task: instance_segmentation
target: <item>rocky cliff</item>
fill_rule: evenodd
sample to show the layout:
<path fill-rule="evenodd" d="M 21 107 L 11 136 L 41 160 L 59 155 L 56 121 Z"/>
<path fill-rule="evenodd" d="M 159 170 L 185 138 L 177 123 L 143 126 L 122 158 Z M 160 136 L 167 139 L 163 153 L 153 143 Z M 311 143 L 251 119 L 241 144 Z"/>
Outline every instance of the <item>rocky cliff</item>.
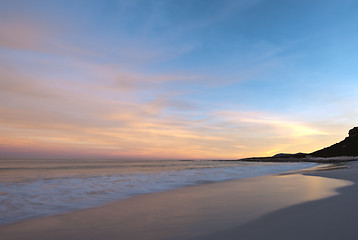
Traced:
<path fill-rule="evenodd" d="M 331 146 L 314 152 L 308 155 L 318 157 L 328 157 L 349 156 L 358 156 L 358 127 L 355 127 L 349 131 L 349 136 L 347 137 L 342 141 Z"/>

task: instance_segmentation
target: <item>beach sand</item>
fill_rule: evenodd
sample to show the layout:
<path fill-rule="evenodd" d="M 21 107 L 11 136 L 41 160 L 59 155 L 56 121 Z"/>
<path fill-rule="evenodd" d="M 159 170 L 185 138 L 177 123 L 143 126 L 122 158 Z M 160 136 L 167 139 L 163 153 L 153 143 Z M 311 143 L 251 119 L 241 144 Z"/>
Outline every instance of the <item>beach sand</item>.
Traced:
<path fill-rule="evenodd" d="M 358 234 L 358 230 L 355 226 L 358 215 L 358 179 L 358 163 L 349 163 L 350 168 L 327 169 L 319 171 L 310 171 L 287 174 L 258 177 L 217 183 L 209 183 L 166 192 L 142 195 L 95 208 L 77 211 L 55 216 L 39 218 L 7 225 L 0 227 L 0 236 L 1 240 L 16 239 L 112 239 L 130 240 L 151 239 L 280 239 L 355 239 Z"/>

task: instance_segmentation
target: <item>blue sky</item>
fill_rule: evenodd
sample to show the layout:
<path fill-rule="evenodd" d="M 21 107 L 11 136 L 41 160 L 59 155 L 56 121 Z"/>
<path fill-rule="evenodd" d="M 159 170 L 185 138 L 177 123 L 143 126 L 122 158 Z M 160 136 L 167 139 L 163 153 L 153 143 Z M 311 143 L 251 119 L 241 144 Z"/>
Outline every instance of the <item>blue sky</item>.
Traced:
<path fill-rule="evenodd" d="M 358 53 L 357 42 L 358 2 L 349 0 L 336 1 L 250 0 L 202 1 L 198 0 L 184 1 L 169 0 L 165 1 L 13 1 L 0 2 L 0 49 L 1 73 L 0 86 L 1 110 L 0 127 L 1 134 L 0 149 L 4 156 L 84 157 L 88 156 L 130 158 L 236 158 L 250 156 L 264 156 L 280 152 L 309 152 L 341 140 L 350 128 L 357 125 L 358 101 L 357 57 Z"/>

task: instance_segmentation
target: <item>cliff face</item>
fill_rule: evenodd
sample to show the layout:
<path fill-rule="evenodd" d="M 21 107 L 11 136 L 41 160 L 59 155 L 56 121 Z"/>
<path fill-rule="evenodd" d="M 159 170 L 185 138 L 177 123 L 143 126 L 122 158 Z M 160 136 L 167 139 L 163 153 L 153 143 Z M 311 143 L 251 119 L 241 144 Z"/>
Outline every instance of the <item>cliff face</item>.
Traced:
<path fill-rule="evenodd" d="M 353 129 L 349 130 L 349 137 L 354 137 L 358 136 L 358 127 L 354 127 Z"/>
<path fill-rule="evenodd" d="M 358 156 L 358 127 L 355 127 L 349 131 L 349 136 L 347 137 L 342 141 L 331 146 L 314 152 L 308 155 L 310 155 L 316 157 L 327 157 L 348 156 Z"/>

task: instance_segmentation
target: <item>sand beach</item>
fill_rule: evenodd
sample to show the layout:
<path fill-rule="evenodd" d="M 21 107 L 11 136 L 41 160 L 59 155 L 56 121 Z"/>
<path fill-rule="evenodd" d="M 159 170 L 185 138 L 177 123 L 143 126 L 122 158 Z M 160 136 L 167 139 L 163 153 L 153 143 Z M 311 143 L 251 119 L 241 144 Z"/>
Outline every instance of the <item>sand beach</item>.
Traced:
<path fill-rule="evenodd" d="M 216 183 L 208 183 L 165 192 L 142 195 L 99 207 L 5 225 L 0 227 L 0 235 L 2 240 L 19 239 L 140 239 L 315 239 L 354 239 L 358 232 L 354 226 L 355 220 L 358 216 L 358 194 L 356 182 L 358 182 L 358 163 L 351 162 L 337 167 L 328 167 L 277 175 L 273 175 L 242 179 Z"/>

